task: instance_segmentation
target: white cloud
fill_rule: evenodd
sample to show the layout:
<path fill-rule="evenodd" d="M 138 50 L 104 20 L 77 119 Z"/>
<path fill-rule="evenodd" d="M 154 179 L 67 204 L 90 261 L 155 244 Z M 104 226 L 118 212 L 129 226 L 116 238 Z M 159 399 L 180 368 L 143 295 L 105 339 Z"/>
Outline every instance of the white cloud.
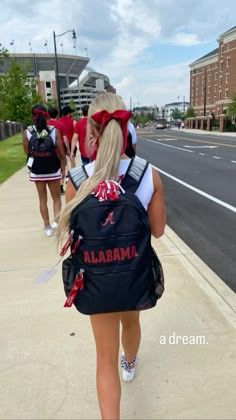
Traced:
<path fill-rule="evenodd" d="M 98 71 L 107 74 L 113 84 L 117 87 L 117 91 L 127 98 L 134 97 L 136 101 L 144 104 L 163 103 L 175 100 L 175 97 L 182 94 L 187 96 L 189 88 L 189 71 L 188 64 L 208 52 L 206 48 L 206 43 L 210 44 L 209 48 L 217 46 L 217 36 L 236 24 L 232 11 L 235 7 L 235 0 L 229 0 L 222 6 L 222 0 L 209 0 L 205 2 L 192 2 L 190 5 L 189 0 L 78 0 L 72 0 L 67 4 L 57 0 L 39 0 L 35 2 L 27 0 L 2 0 L 0 20 L 1 30 L 1 43 L 10 50 L 10 42 L 14 39 L 16 52 L 29 52 L 29 42 L 31 41 L 33 52 L 47 52 L 44 43 L 48 40 L 48 51 L 53 54 L 53 29 L 59 34 L 71 29 L 75 29 L 77 34 L 77 55 L 84 55 L 86 46 L 91 60 L 89 65 Z M 70 33 L 63 37 L 63 50 L 66 55 L 75 53 Z"/>
<path fill-rule="evenodd" d="M 180 33 L 176 34 L 170 41 L 171 42 L 175 45 L 182 46 L 190 46 L 197 45 L 201 43 L 196 34 Z"/>
<path fill-rule="evenodd" d="M 151 104 L 163 105 L 169 102 L 177 101 L 179 95 L 182 101 L 182 96 L 185 96 L 186 101 L 188 101 L 188 97 L 189 89 L 186 85 L 186 80 L 189 76 L 188 63 L 184 62 L 177 65 L 166 66 L 159 68 L 149 68 L 137 74 L 133 73 L 128 76 L 123 78 L 117 86 L 117 93 L 124 98 L 126 105 L 129 106 L 130 100 L 131 96 L 134 103 L 142 105 L 153 105 Z"/>

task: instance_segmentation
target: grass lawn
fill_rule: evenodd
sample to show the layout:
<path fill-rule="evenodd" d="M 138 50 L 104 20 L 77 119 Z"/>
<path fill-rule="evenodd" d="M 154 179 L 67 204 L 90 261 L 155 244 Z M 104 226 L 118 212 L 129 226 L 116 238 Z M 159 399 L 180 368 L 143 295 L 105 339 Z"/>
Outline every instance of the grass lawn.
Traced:
<path fill-rule="evenodd" d="M 22 143 L 22 137 L 21 133 L 11 137 L 0 141 L 0 183 L 4 182 L 8 178 L 14 174 L 17 171 L 23 167 L 26 163 L 26 157 L 23 152 Z"/>

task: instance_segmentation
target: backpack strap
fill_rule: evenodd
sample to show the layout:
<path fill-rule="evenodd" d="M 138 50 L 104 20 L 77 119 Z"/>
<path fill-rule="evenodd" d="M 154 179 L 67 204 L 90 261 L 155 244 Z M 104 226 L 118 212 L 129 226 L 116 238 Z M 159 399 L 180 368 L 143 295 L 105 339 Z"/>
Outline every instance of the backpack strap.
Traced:
<path fill-rule="evenodd" d="M 83 164 L 82 166 L 73 168 L 68 172 L 68 176 L 73 185 L 76 190 L 78 190 L 80 186 L 88 177 L 88 175 L 85 169 L 85 167 Z"/>
<path fill-rule="evenodd" d="M 35 127 L 31 125 L 32 126 L 28 126 L 27 129 L 31 135 L 32 137 L 33 133 L 35 133 L 37 131 Z"/>
<path fill-rule="evenodd" d="M 49 125 L 47 126 L 49 135 L 56 129 L 56 127 L 51 125 Z"/>
<path fill-rule="evenodd" d="M 149 163 L 145 160 L 137 156 L 133 157 L 135 158 L 132 158 L 129 166 L 122 182 L 121 181 L 121 186 L 129 191 L 133 193 L 135 193 L 139 186 L 148 167 Z"/>

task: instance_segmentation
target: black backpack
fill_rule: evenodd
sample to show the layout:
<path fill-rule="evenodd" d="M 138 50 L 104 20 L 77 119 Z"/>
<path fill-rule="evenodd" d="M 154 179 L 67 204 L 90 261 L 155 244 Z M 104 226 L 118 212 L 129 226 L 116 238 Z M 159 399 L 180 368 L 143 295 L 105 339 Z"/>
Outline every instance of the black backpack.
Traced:
<path fill-rule="evenodd" d="M 28 149 L 28 158 L 33 158 L 33 163 L 30 169 L 33 173 L 38 174 L 48 174 L 57 172 L 60 167 L 60 161 L 56 153 L 56 149 L 55 145 L 51 136 L 52 131 L 55 130 L 55 127 L 48 126 L 45 135 L 41 137 L 34 126 L 31 126 L 27 128 L 31 135 L 29 142 Z"/>
<path fill-rule="evenodd" d="M 121 185 L 111 181 L 100 183 L 95 190 L 78 205 L 73 210 L 70 220 L 70 235 L 60 254 L 65 254 L 70 245 L 71 255 L 62 262 L 62 273 L 64 288 L 67 298 L 64 307 L 74 304 L 78 311 L 87 315 L 111 312 L 148 309 L 156 305 L 157 300 L 161 297 L 164 290 L 164 278 L 161 264 L 151 245 L 151 234 L 148 215 L 142 204 L 134 193 L 137 189 L 149 164 L 141 158 L 132 159 Z M 69 176 L 76 189 L 87 177 L 85 167 L 71 169 Z"/>

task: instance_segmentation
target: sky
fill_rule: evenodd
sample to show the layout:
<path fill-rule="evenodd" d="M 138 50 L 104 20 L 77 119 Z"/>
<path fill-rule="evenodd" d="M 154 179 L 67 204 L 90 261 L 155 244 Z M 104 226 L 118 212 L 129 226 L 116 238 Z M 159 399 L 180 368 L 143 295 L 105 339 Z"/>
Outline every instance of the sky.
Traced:
<path fill-rule="evenodd" d="M 74 45 L 71 32 L 57 38 L 58 53 L 73 54 L 90 57 L 89 67 L 108 76 L 111 82 L 128 107 L 145 106 L 162 106 L 168 103 L 189 100 L 189 64 L 218 47 L 217 39 L 219 35 L 236 25 L 236 19 L 234 18 L 235 0 L 228 0 L 224 2 L 220 0 L 201 0 L 197 1 L 185 0 L 71 0 L 67 3 L 57 0 L 39 0 L 35 2 L 31 0 L 1 0 L 0 29 L 0 43 L 12 53 L 53 53 L 53 30 L 58 35 L 68 30 L 75 29 L 77 37 L 76 45 Z"/>

